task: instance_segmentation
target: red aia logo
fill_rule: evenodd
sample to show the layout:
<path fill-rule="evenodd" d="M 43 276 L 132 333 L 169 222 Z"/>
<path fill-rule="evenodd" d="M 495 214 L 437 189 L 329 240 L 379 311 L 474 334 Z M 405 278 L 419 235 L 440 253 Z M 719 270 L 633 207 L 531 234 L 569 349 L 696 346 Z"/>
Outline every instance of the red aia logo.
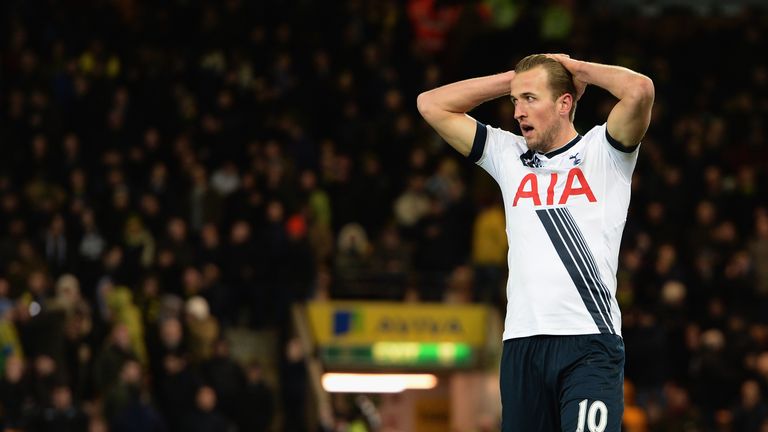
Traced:
<path fill-rule="evenodd" d="M 583 173 L 580 168 L 576 167 L 571 169 L 568 173 L 563 191 L 558 201 L 559 206 L 565 204 L 571 196 L 581 195 L 585 195 L 589 202 L 596 202 L 596 199 Z M 513 207 L 517 205 L 519 199 L 524 198 L 533 199 L 534 206 L 542 206 L 539 194 L 537 174 L 529 173 L 521 180 L 514 198 Z M 546 205 L 554 205 L 554 190 L 558 180 L 558 174 L 553 172 L 550 176 L 549 184 L 547 188 Z M 575 180 L 578 185 L 573 185 Z"/>

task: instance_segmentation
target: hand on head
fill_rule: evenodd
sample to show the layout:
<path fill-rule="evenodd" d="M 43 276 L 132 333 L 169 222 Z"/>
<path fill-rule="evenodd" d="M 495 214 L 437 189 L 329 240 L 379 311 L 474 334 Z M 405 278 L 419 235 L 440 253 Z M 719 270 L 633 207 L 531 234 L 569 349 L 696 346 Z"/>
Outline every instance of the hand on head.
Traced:
<path fill-rule="evenodd" d="M 573 79 L 576 90 L 576 94 L 574 96 L 574 100 L 577 101 L 581 98 L 585 91 L 587 86 L 587 83 L 583 81 L 576 78 L 576 73 L 574 67 L 576 60 L 570 58 L 568 54 L 557 53 L 553 54 L 545 54 L 546 56 L 559 62 L 573 75 Z"/>

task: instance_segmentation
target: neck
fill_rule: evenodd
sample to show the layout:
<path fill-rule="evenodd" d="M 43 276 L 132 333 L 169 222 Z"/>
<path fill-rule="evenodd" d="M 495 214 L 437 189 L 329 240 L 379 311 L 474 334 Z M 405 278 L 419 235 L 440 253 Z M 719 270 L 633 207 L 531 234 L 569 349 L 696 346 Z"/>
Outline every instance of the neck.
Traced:
<path fill-rule="evenodd" d="M 566 145 L 578 135 L 578 134 L 572 122 L 568 122 L 566 126 L 561 128 L 555 133 L 550 141 L 550 144 L 545 148 L 540 151 L 543 153 L 548 153 L 556 150 Z"/>

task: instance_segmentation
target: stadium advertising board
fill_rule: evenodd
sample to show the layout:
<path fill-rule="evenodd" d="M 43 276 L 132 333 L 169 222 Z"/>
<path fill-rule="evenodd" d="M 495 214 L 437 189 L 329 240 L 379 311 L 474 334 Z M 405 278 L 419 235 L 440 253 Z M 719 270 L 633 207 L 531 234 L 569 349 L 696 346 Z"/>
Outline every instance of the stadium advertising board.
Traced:
<path fill-rule="evenodd" d="M 356 366 L 429 367 L 464 367 L 473 365 L 478 351 L 486 342 L 488 313 L 484 306 L 478 305 L 409 304 L 382 302 L 315 302 L 308 305 L 308 313 L 314 339 L 325 364 Z"/>

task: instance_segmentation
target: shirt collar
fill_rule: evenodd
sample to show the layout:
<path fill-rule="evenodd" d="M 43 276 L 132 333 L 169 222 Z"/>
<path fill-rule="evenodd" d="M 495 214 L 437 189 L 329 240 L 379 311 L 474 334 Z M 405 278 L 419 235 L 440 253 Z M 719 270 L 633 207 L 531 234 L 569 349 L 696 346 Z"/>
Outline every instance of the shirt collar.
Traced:
<path fill-rule="evenodd" d="M 582 135 L 576 134 L 578 135 L 568 142 L 568 143 L 561 147 L 544 154 L 547 158 L 551 159 L 552 157 L 556 156 L 565 152 L 571 148 L 582 139 Z"/>

